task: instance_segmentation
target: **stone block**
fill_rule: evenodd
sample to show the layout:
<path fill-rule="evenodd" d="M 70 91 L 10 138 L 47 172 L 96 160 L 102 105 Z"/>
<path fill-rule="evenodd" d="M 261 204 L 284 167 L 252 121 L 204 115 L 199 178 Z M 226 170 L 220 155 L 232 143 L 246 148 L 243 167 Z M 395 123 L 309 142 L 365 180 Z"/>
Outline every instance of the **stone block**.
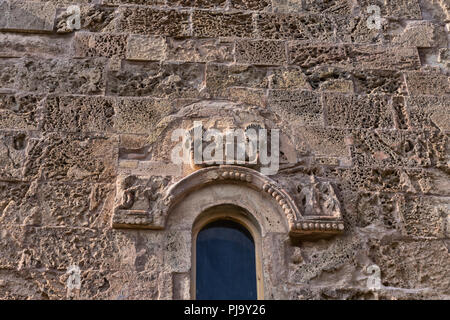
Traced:
<path fill-rule="evenodd" d="M 111 99 L 98 96 L 94 97 L 68 96 L 50 96 L 46 99 L 45 106 L 45 113 L 43 119 L 43 130 L 48 131 L 73 132 L 113 132 L 115 112 Z"/>
<path fill-rule="evenodd" d="M 271 0 L 231 0 L 231 7 L 235 9 L 244 10 L 248 10 L 263 11 L 270 10 L 271 6 Z"/>
<path fill-rule="evenodd" d="M 0 128 L 3 129 L 28 130 L 37 130 L 39 126 L 39 119 L 42 108 L 44 97 L 39 95 L 19 94 L 21 95 L 0 95 Z"/>
<path fill-rule="evenodd" d="M 374 129 L 381 128 L 393 128 L 394 126 L 392 111 L 389 104 L 390 100 L 388 96 L 384 95 L 376 95 L 367 97 L 354 95 L 354 96 L 330 93 L 325 93 L 323 96 L 323 103 L 326 110 L 326 124 L 333 127 L 348 128 L 370 128 Z"/>
<path fill-rule="evenodd" d="M 125 56 L 127 36 L 120 34 L 109 34 L 83 33 L 77 32 L 74 41 L 74 45 L 75 57 L 83 58 L 88 57 L 113 57 L 124 58 Z"/>
<path fill-rule="evenodd" d="M 130 35 L 127 40 L 126 49 L 126 59 L 130 60 L 141 61 L 161 61 L 165 59 L 167 47 L 165 37 L 157 36 Z"/>
<path fill-rule="evenodd" d="M 154 35 L 173 36 L 181 37 L 190 35 L 189 24 L 189 13 L 184 11 L 158 9 L 147 7 L 120 7 L 117 19 L 117 23 L 115 27 L 115 31 L 120 32 L 136 34 Z"/>
<path fill-rule="evenodd" d="M 224 8 L 225 4 L 226 4 L 226 0 L 167 0 L 167 5 L 171 7 L 185 7 L 210 8 Z M 160 1 L 162 0 L 157 0 Z"/>
<path fill-rule="evenodd" d="M 225 90 L 231 87 L 265 88 L 267 88 L 269 84 L 268 71 L 266 68 L 246 65 L 233 65 L 229 66 L 221 64 L 215 64 L 211 63 L 207 65 L 206 76 L 206 86 L 209 93 L 214 96 L 223 96 Z"/>
<path fill-rule="evenodd" d="M 122 96 L 144 96 L 167 97 L 175 98 L 178 97 L 194 97 L 198 96 L 204 80 L 204 65 L 193 63 L 164 63 L 154 62 L 142 63 L 123 61 L 121 71 L 110 71 L 108 75 L 108 94 Z"/>
<path fill-rule="evenodd" d="M 235 51 L 237 63 L 246 63 L 260 65 L 282 65 L 287 63 L 285 42 L 281 41 L 259 40 L 252 41 L 244 40 L 238 40 L 236 43 L 236 47 Z"/>
<path fill-rule="evenodd" d="M 231 41 L 216 39 L 196 39 L 186 38 L 182 39 L 172 38 L 167 38 L 167 60 L 171 61 L 190 62 L 234 62 L 234 57 L 233 53 L 234 43 Z"/>
<path fill-rule="evenodd" d="M 295 91 L 275 90 L 270 90 L 268 101 L 268 105 L 274 112 L 280 116 L 288 123 L 293 123 L 304 126 L 309 125 L 323 125 L 323 110 L 319 94 L 314 93 L 310 91 L 303 91 L 299 90 Z"/>
<path fill-rule="evenodd" d="M 305 15 L 283 14 L 261 14 L 263 13 L 257 15 L 256 19 L 257 23 L 257 29 L 258 37 L 266 39 L 278 39 L 301 40 L 310 40 L 322 42 L 332 42 L 335 40 L 334 33 L 334 22 L 330 17 L 323 15 Z"/>
<path fill-rule="evenodd" d="M 194 11 L 192 15 L 193 35 L 197 37 L 209 37 L 213 38 L 220 37 L 233 37 L 244 38 L 252 37 L 253 33 L 253 25 L 252 14 L 239 12 L 231 13 L 227 13 L 208 11 Z"/>
<path fill-rule="evenodd" d="M 0 10 L 3 14 L 0 18 L 0 30 L 11 31 L 36 32 L 52 32 L 54 25 L 56 13 L 56 6 L 51 2 L 36 2 L 28 1 L 6 0 L 2 0 L 0 3 Z"/>
<path fill-rule="evenodd" d="M 414 97 L 407 97 L 406 103 L 409 113 L 409 117 L 412 127 L 419 130 L 423 129 L 428 130 L 440 130 L 446 132 L 450 131 L 450 97 L 446 96 L 439 97 L 437 96 L 418 96 Z"/>
<path fill-rule="evenodd" d="M 408 91 L 410 95 L 450 95 L 450 84 L 449 77 L 443 74 L 432 72 L 409 72 L 405 75 Z"/>

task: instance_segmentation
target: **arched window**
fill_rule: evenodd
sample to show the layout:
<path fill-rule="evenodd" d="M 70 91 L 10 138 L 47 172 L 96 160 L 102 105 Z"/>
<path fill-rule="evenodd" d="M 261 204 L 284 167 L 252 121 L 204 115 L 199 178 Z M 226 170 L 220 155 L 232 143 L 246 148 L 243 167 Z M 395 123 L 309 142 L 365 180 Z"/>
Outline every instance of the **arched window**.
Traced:
<path fill-rule="evenodd" d="M 196 243 L 196 298 L 201 300 L 210 299 L 216 300 L 229 299 L 233 299 L 237 300 L 244 299 L 250 300 L 257 299 L 257 282 L 255 248 L 255 242 L 250 232 L 241 224 L 231 220 L 216 220 L 205 225 L 198 233 Z"/>

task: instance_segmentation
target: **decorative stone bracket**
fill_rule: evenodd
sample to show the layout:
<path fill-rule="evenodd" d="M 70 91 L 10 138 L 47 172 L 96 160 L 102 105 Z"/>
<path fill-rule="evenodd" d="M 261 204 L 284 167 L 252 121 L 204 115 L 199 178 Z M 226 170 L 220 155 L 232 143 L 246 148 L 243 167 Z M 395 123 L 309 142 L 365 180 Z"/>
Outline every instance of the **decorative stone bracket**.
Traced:
<path fill-rule="evenodd" d="M 173 207 L 189 194 L 194 191 L 209 185 L 231 183 L 251 188 L 264 193 L 275 201 L 286 218 L 290 236 L 294 237 L 327 236 L 341 233 L 345 230 L 341 214 L 340 205 L 333 188 L 330 184 L 317 182 L 313 176 L 311 179 L 312 183 L 303 187 L 300 191 L 300 206 L 298 206 L 290 195 L 273 180 L 255 170 L 245 167 L 229 166 L 210 167 L 199 170 L 170 186 L 167 178 L 155 177 L 146 180 L 135 176 L 128 176 L 118 181 L 118 187 L 115 207 L 112 222 L 113 228 L 130 228 L 163 229 L 168 215 Z M 305 215 L 302 209 L 307 211 Z"/>

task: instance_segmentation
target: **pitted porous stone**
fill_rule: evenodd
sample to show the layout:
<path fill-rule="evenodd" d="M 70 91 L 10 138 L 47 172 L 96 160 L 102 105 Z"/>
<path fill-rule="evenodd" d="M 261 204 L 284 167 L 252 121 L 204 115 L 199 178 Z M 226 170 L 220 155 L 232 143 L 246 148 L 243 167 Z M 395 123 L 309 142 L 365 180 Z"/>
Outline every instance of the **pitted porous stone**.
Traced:
<path fill-rule="evenodd" d="M 368 97 L 362 96 L 353 96 L 330 93 L 325 93 L 323 96 L 323 100 L 324 108 L 326 108 L 326 123 L 331 126 L 345 128 L 371 128 L 375 129 L 380 128 L 393 128 L 394 126 L 392 114 L 392 111 L 389 105 L 389 97 L 385 95 L 373 95 Z"/>
<path fill-rule="evenodd" d="M 115 29 L 116 32 L 126 32 L 132 34 L 159 35 L 172 36 L 187 36 L 190 34 L 189 27 L 189 13 L 184 11 L 155 9 L 147 7 L 119 7 Z"/>
<path fill-rule="evenodd" d="M 236 62 L 241 63 L 249 63 L 265 65 L 281 65 L 287 63 L 285 44 L 285 42 L 281 41 L 263 41 L 257 40 L 253 41 L 241 40 L 236 42 Z"/>
<path fill-rule="evenodd" d="M 304 40 L 314 40 L 322 42 L 332 42 L 334 39 L 334 23 L 332 19 L 325 15 L 298 15 L 276 14 L 258 14 L 256 18 L 257 24 L 257 30 L 258 36 L 262 38 L 273 39 Z"/>
<path fill-rule="evenodd" d="M 97 299 L 112 300 L 196 299 L 195 281 L 202 253 L 196 250 L 198 233 L 212 221 L 233 219 L 249 230 L 254 244 L 257 299 L 388 299 L 450 299 L 450 167 L 450 71 L 450 1 L 444 0 L 0 0 L 0 299 Z M 193 128 L 202 123 L 203 131 L 195 137 Z M 74 289 L 79 271 L 81 287 Z M 236 163 L 243 150 L 245 159 Z M 255 141 L 252 130 L 260 135 Z"/>
<path fill-rule="evenodd" d="M 253 33 L 253 21 L 251 13 L 235 12 L 237 13 L 226 13 L 210 11 L 194 11 L 192 15 L 192 19 L 193 35 L 197 37 L 234 37 L 245 38 L 252 37 Z"/>

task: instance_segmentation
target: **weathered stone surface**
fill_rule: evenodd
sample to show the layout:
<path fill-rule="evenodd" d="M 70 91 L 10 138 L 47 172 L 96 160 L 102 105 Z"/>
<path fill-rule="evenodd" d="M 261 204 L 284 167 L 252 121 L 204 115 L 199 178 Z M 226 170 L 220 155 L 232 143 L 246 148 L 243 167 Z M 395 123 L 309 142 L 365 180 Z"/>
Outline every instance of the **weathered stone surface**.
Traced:
<path fill-rule="evenodd" d="M 417 197 L 406 196 L 401 199 L 399 207 L 403 225 L 403 233 L 408 236 L 416 238 L 430 237 L 435 238 L 442 238 L 446 236 L 448 217 L 450 210 L 450 198 L 424 197 L 417 198 Z"/>
<path fill-rule="evenodd" d="M 223 91 L 228 88 L 233 87 L 267 88 L 269 83 L 267 70 L 268 69 L 245 65 L 233 65 L 229 66 L 221 64 L 211 64 L 213 63 L 207 65 L 206 76 L 206 86 L 208 91 L 214 96 L 223 96 Z"/>
<path fill-rule="evenodd" d="M 51 32 L 53 29 L 54 21 L 56 13 L 56 6 L 51 2 L 47 2 L 41 3 L 37 2 L 9 0 L 2 0 L 0 3 L 0 11 L 4 13 L 0 19 L 0 30 L 6 30 L 30 32 Z"/>
<path fill-rule="evenodd" d="M 35 56 L 45 57 L 66 56 L 71 55 L 70 41 L 67 39 L 50 38 L 40 35 L 31 35 L 3 34 L 0 34 L 0 57 L 12 57 Z"/>
<path fill-rule="evenodd" d="M 356 90 L 361 93 L 370 94 L 377 94 L 381 93 L 392 94 L 400 95 L 405 94 L 406 89 L 403 74 L 399 72 L 387 70 L 356 70 L 352 73 L 355 84 Z"/>
<path fill-rule="evenodd" d="M 269 10 L 271 6 L 271 0 L 231 0 L 231 7 L 236 8 L 234 9 L 249 10 L 256 10 L 258 11 Z"/>
<path fill-rule="evenodd" d="M 194 11 L 192 15 L 193 35 L 197 37 L 252 37 L 253 31 L 252 15 L 249 13 L 235 12 L 237 13 L 229 13 L 201 11 Z"/>
<path fill-rule="evenodd" d="M 150 36 L 134 35 L 130 35 L 127 40 L 126 51 L 126 59 L 130 60 L 143 61 L 160 61 L 165 59 L 166 55 L 166 42 L 164 38 L 160 36 Z"/>
<path fill-rule="evenodd" d="M 418 129 L 434 130 L 438 129 L 442 131 L 450 131 L 450 121 L 449 117 L 450 113 L 450 98 L 447 96 L 440 97 L 432 96 L 419 96 L 415 97 L 407 97 L 407 103 L 410 121 L 413 128 Z"/>
<path fill-rule="evenodd" d="M 392 132 L 382 131 L 378 132 L 358 131 L 353 135 L 352 148 L 352 156 L 354 164 L 358 166 L 376 166 L 383 167 L 387 166 L 416 167 L 441 166 L 445 166 L 448 160 L 447 149 L 448 137 L 435 131 L 429 132 Z"/>
<path fill-rule="evenodd" d="M 86 5 L 80 5 L 80 26 L 82 30 L 93 32 L 109 32 L 114 31 L 114 23 L 113 25 L 114 17 L 117 15 L 116 8 L 104 6 L 96 4 L 86 3 Z M 65 10 L 61 12 L 56 19 L 56 33 L 61 34 L 77 31 L 68 23 L 73 17 L 73 12 Z M 65 4 L 68 8 L 73 3 L 69 1 Z"/>
<path fill-rule="evenodd" d="M 302 89 L 310 90 L 312 89 L 307 76 L 303 72 L 300 68 L 280 68 L 272 70 L 272 74 L 270 76 L 270 88 L 273 89 L 289 89 L 287 90 Z"/>
<path fill-rule="evenodd" d="M 327 16 L 323 15 L 307 15 L 267 14 L 258 14 L 257 18 L 257 32 L 259 37 L 269 39 L 311 40 L 314 40 L 322 42 L 329 42 L 334 40 L 334 22 Z"/>
<path fill-rule="evenodd" d="M 124 32 L 136 34 L 154 35 L 177 36 L 181 37 L 190 35 L 188 23 L 189 17 L 189 13 L 184 11 L 168 10 L 163 10 L 145 7 L 120 7 L 115 28 L 115 31 L 120 32 Z"/>
<path fill-rule="evenodd" d="M 81 0 L 0 0 L 0 111 L 0 299 L 194 299 L 195 233 L 210 218 L 234 218 L 249 226 L 256 245 L 257 278 L 264 285 L 258 289 L 258 299 L 450 299 L 448 275 L 450 225 L 449 56 L 450 4 L 445 0 Z M 203 154 L 200 163 L 194 162 L 192 142 L 175 138 L 180 129 L 191 130 L 199 122 L 206 128 L 219 129 L 216 145 L 228 129 L 243 130 L 247 148 L 251 130 L 279 133 L 279 151 L 273 138 L 267 141 L 273 171 L 263 171 L 264 141 L 259 138 L 257 162 L 220 166 L 207 161 L 212 155 Z M 188 148 L 187 163 L 178 163 L 171 157 L 182 144 Z M 369 24 L 377 13 L 367 11 L 371 4 L 380 7 L 380 28 Z M 68 288 L 77 266 L 80 270 L 81 289 Z M 74 17 L 68 8 L 74 5 L 80 7 L 80 27 L 73 28 Z M 196 137 L 206 147 L 207 137 Z"/>
<path fill-rule="evenodd" d="M 167 5 L 171 7 L 189 7 L 208 8 L 222 8 L 226 5 L 226 0 L 167 0 Z M 161 0 L 156 0 L 159 1 Z"/>
<path fill-rule="evenodd" d="M 112 132 L 114 121 L 115 111 L 111 100 L 100 97 L 60 96 L 51 96 L 46 99 L 45 109 L 45 113 L 43 121 L 43 130 L 48 131 L 73 132 Z"/>
<path fill-rule="evenodd" d="M 103 93 L 105 89 L 103 70 L 105 61 L 102 59 L 82 59 L 78 60 L 58 59 L 39 59 L 22 58 L 20 59 L 14 59 L 0 60 L 0 66 L 3 72 L 0 78 L 0 87 L 39 93 L 80 94 L 94 94 Z"/>
<path fill-rule="evenodd" d="M 197 62 L 230 62 L 234 61 L 233 51 L 234 43 L 230 41 L 218 39 L 187 39 L 167 38 L 167 60 L 172 61 Z"/>
<path fill-rule="evenodd" d="M 79 58 L 90 57 L 116 57 L 123 58 L 125 57 L 126 43 L 126 36 L 122 35 L 110 34 L 77 33 L 76 33 L 75 37 L 74 44 L 75 57 L 81 57 Z"/>
<path fill-rule="evenodd" d="M 34 130 L 38 129 L 39 125 L 39 118 L 42 107 L 42 103 L 43 97 L 39 95 L 30 95 L 24 94 L 22 95 L 0 95 L 0 128 L 5 129 Z"/>
<path fill-rule="evenodd" d="M 450 284 L 447 276 L 445 276 L 450 257 L 447 247 L 443 241 L 423 241 L 405 242 L 396 241 L 384 243 L 377 241 L 371 241 L 370 250 L 370 256 L 374 263 L 381 267 L 382 275 L 382 284 L 387 287 L 393 287 L 409 289 L 430 288 L 447 292 Z"/>
<path fill-rule="evenodd" d="M 283 117 L 285 121 L 294 123 L 300 125 L 323 125 L 323 110 L 319 95 L 309 91 L 295 91 L 275 90 L 271 90 L 269 94 L 268 104 L 279 116 Z"/>
<path fill-rule="evenodd" d="M 236 63 L 249 63 L 265 65 L 281 65 L 287 63 L 286 53 L 285 42 L 281 41 L 259 41 L 261 40 L 251 41 L 241 40 L 236 42 Z"/>
<path fill-rule="evenodd" d="M 150 134 L 155 130 L 158 123 L 163 117 L 168 115 L 172 109 L 172 105 L 167 100 L 145 99 L 136 99 L 122 98 L 114 100 L 113 104 L 116 115 L 115 128 L 118 132 L 125 133 L 135 133 Z"/>
<path fill-rule="evenodd" d="M 303 43 L 293 42 L 288 45 L 289 62 L 305 68 L 312 68 L 318 66 L 335 66 L 340 67 L 365 69 L 412 70 L 418 69 L 420 62 L 417 49 L 413 48 L 393 47 L 387 48 L 380 46 L 350 46 L 346 45 L 334 46 L 323 45 L 319 46 L 308 46 Z"/>
<path fill-rule="evenodd" d="M 443 74 L 428 72 L 410 72 L 405 75 L 408 92 L 412 95 L 446 95 L 450 94 L 450 84 L 449 77 Z"/>
<path fill-rule="evenodd" d="M 42 137 L 22 132 L 4 132 L 2 136 L 2 154 L 1 158 L 2 168 L 0 175 L 2 179 L 11 180 L 50 179 L 70 181 L 81 180 L 109 181 L 115 177 L 115 160 L 117 153 L 115 139 L 101 136 L 89 136 L 52 133 Z"/>
<path fill-rule="evenodd" d="M 379 95 L 367 97 L 363 96 L 352 96 L 337 94 L 327 93 L 323 95 L 323 100 L 324 108 L 326 108 L 326 124 L 333 127 L 348 128 L 371 128 L 375 129 L 380 128 L 393 128 L 394 126 L 391 108 L 389 105 L 389 97 L 384 95 Z"/>
<path fill-rule="evenodd" d="M 121 70 L 116 72 L 110 71 L 108 75 L 108 94 L 112 95 L 127 96 L 183 97 L 194 97 L 198 95 L 204 79 L 204 66 L 199 64 L 157 63 L 159 62 L 143 63 L 123 62 Z"/>
<path fill-rule="evenodd" d="M 371 5 L 377 5 L 380 9 L 381 16 L 394 18 L 407 19 L 422 19 L 421 11 L 419 3 L 419 0 L 357 0 L 358 5 L 361 11 L 367 11 L 367 7 Z"/>

